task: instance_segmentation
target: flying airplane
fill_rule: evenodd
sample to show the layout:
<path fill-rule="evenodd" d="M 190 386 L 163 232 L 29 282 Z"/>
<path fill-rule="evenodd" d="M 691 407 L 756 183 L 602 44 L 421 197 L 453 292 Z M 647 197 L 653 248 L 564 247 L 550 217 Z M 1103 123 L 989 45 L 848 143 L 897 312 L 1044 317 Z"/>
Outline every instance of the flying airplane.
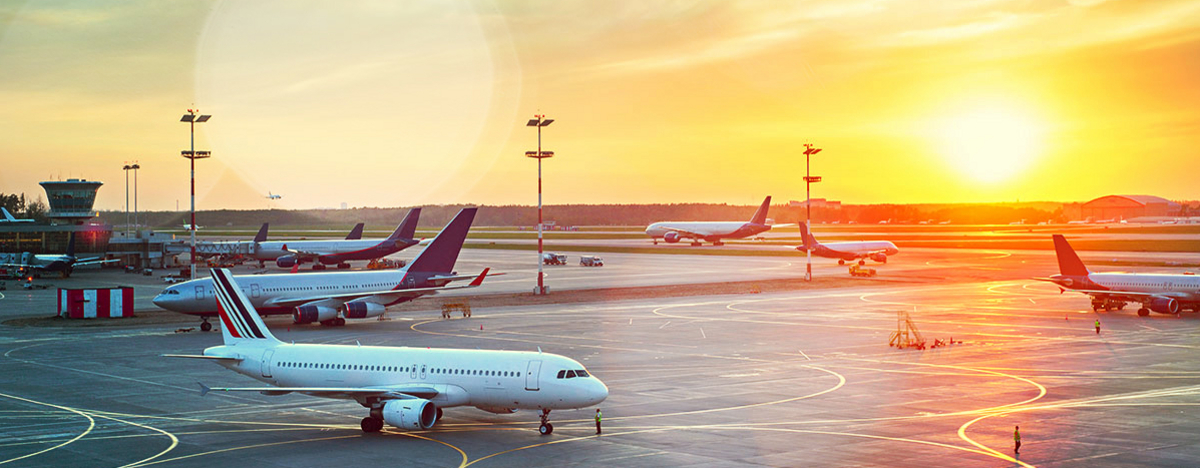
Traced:
<path fill-rule="evenodd" d="M 278 200 L 282 198 L 282 195 L 278 195 L 274 194 L 269 191 L 268 196 L 264 197 L 272 200 Z"/>
<path fill-rule="evenodd" d="M 353 400 L 368 409 L 368 416 L 361 420 L 360 429 L 368 433 L 381 431 L 385 423 L 403 430 L 428 430 L 441 419 L 444 408 L 469 405 L 494 414 L 509 414 L 521 409 L 540 410 L 540 433 L 547 436 L 554 431 L 548 416 L 553 409 L 578 409 L 599 404 L 607 398 L 608 388 L 579 362 L 561 355 L 537 352 L 283 343 L 274 337 L 228 269 L 213 269 L 212 273 L 224 345 L 206 348 L 201 355 L 163 354 L 167 357 L 207 360 L 267 384 L 262 387 L 212 388 L 200 384 L 202 396 L 212 392 L 256 392 L 270 396 L 298 393 L 319 397 Z"/>
<path fill-rule="evenodd" d="M 392 234 L 385 239 L 361 239 L 362 225 L 358 225 L 345 240 L 266 241 L 265 224 L 255 239 L 257 245 L 252 256 L 261 263 L 272 260 L 281 268 L 290 268 L 295 265 L 312 262 L 314 270 L 324 270 L 327 265 L 335 265 L 340 269 L 350 268 L 348 261 L 359 260 L 370 260 L 387 256 L 419 243 L 414 237 L 421 209 L 413 207 Z M 358 235 L 356 239 L 349 238 Z"/>
<path fill-rule="evenodd" d="M 74 267 L 95 264 L 118 262 L 117 258 L 105 260 L 100 257 L 95 257 L 80 259 L 75 256 L 75 233 L 71 232 L 65 254 L 33 254 L 28 252 L 7 254 L 0 253 L 0 266 L 10 269 L 14 276 L 23 276 L 29 273 L 58 272 L 62 278 L 68 278 L 73 271 Z"/>
<path fill-rule="evenodd" d="M 767 223 L 767 213 L 770 205 L 771 197 L 767 196 L 749 222 L 657 222 L 649 225 L 644 232 L 651 237 L 656 246 L 659 238 L 668 243 L 676 243 L 685 238 L 692 239 L 691 246 L 700 246 L 705 240 L 716 246 L 724 245 L 721 239 L 733 239 L 749 237 L 769 230 L 773 227 Z"/>
<path fill-rule="evenodd" d="M 1093 273 L 1089 271 L 1063 236 L 1057 234 L 1052 236 L 1061 273 L 1047 278 L 1035 278 L 1039 280 L 1052 282 L 1060 286 L 1060 291 L 1069 290 L 1090 296 L 1093 310 L 1122 310 L 1127 303 L 1133 302 L 1142 303 L 1137 312 L 1139 316 L 1148 316 L 1150 311 L 1166 314 L 1178 314 L 1182 310 L 1200 310 L 1200 277 L 1190 274 Z"/>
<path fill-rule="evenodd" d="M 480 286 L 488 270 L 477 276 L 458 276 L 453 270 L 477 208 L 464 208 L 406 268 L 399 269 L 301 274 L 268 274 L 239 276 L 238 281 L 246 288 L 255 307 L 263 314 L 292 314 L 295 323 L 302 324 L 318 322 L 326 326 L 343 326 L 346 319 L 361 319 L 381 316 L 389 306 L 439 292 Z M 212 282 L 207 279 L 196 279 L 169 286 L 152 300 L 154 304 L 164 309 L 202 317 L 201 331 L 212 330 L 207 318 L 218 315 L 218 304 Z M 448 287 L 448 282 L 473 279 L 468 285 Z"/>
<path fill-rule="evenodd" d="M 858 260 L 859 265 L 865 264 L 864 259 L 869 259 L 886 264 L 888 256 L 894 255 L 899 252 L 897 247 L 891 241 L 870 241 L 836 242 L 822 243 L 816 240 L 809 229 L 807 223 L 801 221 L 800 228 L 803 236 L 804 244 L 795 248 L 803 253 L 807 247 L 811 249 L 813 255 L 821 257 L 838 259 L 839 265 L 843 265 L 848 261 Z"/>
<path fill-rule="evenodd" d="M 0 223 L 32 223 L 36 221 L 33 219 L 18 219 L 13 216 L 6 208 L 0 206 L 0 212 L 1 210 L 4 218 L 0 218 Z"/>

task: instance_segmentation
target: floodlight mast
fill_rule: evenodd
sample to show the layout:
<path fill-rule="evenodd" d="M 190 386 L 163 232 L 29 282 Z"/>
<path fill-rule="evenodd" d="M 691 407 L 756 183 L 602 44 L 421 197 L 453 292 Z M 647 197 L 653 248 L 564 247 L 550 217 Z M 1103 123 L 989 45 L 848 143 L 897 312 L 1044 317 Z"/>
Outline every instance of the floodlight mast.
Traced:
<path fill-rule="evenodd" d="M 191 209 L 190 240 L 191 245 L 190 266 L 190 275 L 191 279 L 196 279 L 196 231 L 195 208 L 195 159 L 201 159 L 211 157 L 210 151 L 196 151 L 195 146 L 194 135 L 195 123 L 202 123 L 208 121 L 212 115 L 197 115 L 199 109 L 187 109 L 188 114 L 184 114 L 180 121 L 189 123 L 191 132 L 191 151 L 182 151 L 181 155 L 191 161 Z"/>
<path fill-rule="evenodd" d="M 806 157 L 806 175 L 804 179 L 806 182 L 806 225 L 810 235 L 804 239 L 806 254 L 806 270 L 805 281 L 812 281 L 811 254 L 814 247 L 809 244 L 809 239 L 814 237 L 812 236 L 811 211 L 811 183 L 820 182 L 822 178 L 819 176 L 810 176 L 810 160 L 811 156 L 822 151 L 818 148 L 813 148 L 813 145 L 806 143 L 804 153 Z"/>
<path fill-rule="evenodd" d="M 543 268 L 544 264 L 543 253 L 543 225 L 542 202 L 542 169 L 541 167 L 542 159 L 553 157 L 554 153 L 551 151 L 542 151 L 541 142 L 541 132 L 542 128 L 552 123 L 555 119 L 546 119 L 544 115 L 534 115 L 535 118 L 528 121 L 527 126 L 537 127 L 538 133 L 538 150 L 535 152 L 526 151 L 525 156 L 537 159 L 538 163 L 538 222 L 537 226 L 538 238 L 538 268 L 537 285 L 535 290 L 535 294 L 541 295 L 549 293 L 544 284 L 544 277 Z"/>

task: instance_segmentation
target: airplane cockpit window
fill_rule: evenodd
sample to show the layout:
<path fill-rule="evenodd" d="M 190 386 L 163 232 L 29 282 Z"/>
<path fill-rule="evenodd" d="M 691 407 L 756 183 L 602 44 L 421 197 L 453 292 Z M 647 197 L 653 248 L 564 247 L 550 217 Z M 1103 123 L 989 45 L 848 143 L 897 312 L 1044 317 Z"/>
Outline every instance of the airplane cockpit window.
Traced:
<path fill-rule="evenodd" d="M 578 377 L 587 377 L 590 375 L 584 370 L 576 370 L 575 372 Z"/>
<path fill-rule="evenodd" d="M 565 375 L 566 371 L 564 370 L 560 370 L 558 373 L 556 378 L 559 379 L 563 379 Z"/>
<path fill-rule="evenodd" d="M 571 370 L 567 370 L 566 373 L 566 378 L 568 379 L 577 377 L 576 376 L 575 371 Z"/>

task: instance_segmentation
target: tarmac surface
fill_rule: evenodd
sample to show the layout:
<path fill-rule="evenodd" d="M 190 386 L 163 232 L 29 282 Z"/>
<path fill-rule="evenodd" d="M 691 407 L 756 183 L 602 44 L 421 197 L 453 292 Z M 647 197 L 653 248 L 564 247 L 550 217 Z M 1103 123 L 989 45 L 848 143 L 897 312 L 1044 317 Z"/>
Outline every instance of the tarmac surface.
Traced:
<path fill-rule="evenodd" d="M 803 288 L 783 293 L 684 297 L 561 305 L 477 308 L 470 319 L 432 319 L 438 314 L 391 314 L 392 320 L 352 322 L 343 328 L 293 327 L 284 316 L 267 321 L 279 339 L 298 342 L 523 350 L 538 349 L 575 358 L 609 386 L 603 435 L 595 436 L 591 408 L 551 413 L 555 434 L 539 437 L 535 412 L 496 415 L 471 408 L 449 408 L 433 431 L 362 434 L 357 425 L 366 412 L 355 403 L 296 395 L 216 394 L 200 397 L 196 381 L 212 386 L 253 385 L 254 381 L 210 363 L 160 358 L 162 353 L 196 353 L 221 341 L 217 333 L 175 333 L 173 324 L 61 328 L 0 326 L 0 463 L 16 466 L 234 466 L 320 467 L 333 465 L 478 466 L 1200 466 L 1200 422 L 1194 416 L 1200 390 L 1200 317 L 1193 313 L 1138 318 L 1131 309 L 1093 314 L 1086 298 L 1029 278 L 1057 273 L 1053 252 L 947 250 L 902 252 L 873 279 L 847 279 L 827 288 Z M 803 258 L 609 254 L 604 268 L 569 266 L 550 268 L 554 288 L 658 283 L 682 277 L 690 282 L 802 275 Z M 489 287 L 525 291 L 535 273 L 522 252 L 467 249 L 459 273 L 488 266 L 511 273 Z M 937 339 L 963 342 L 934 349 L 898 349 L 887 345 L 903 310 L 930 345 Z M 34 314 L 50 292 L 16 293 L 0 301 L 0 319 Z M 817 276 L 846 275 L 845 268 L 826 260 L 814 263 Z M 1012 426 L 1020 425 L 1024 443 L 1019 457 L 1012 453 Z M 1132 267 L 1124 270 L 1180 272 L 1168 267 Z M 68 282 L 105 281 L 80 272 Z M 156 279 L 138 277 L 153 294 Z M 1114 254 L 1083 255 L 1085 263 Z"/>

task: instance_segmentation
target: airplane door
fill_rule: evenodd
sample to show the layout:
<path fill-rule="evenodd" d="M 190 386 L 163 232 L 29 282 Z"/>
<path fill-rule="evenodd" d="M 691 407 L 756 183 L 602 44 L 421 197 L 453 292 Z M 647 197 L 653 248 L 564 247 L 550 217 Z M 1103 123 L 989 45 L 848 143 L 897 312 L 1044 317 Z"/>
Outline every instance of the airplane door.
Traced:
<path fill-rule="evenodd" d="M 194 288 L 195 294 L 195 299 L 198 300 L 203 300 L 204 298 L 204 289 L 206 289 L 202 286 L 197 286 Z"/>
<path fill-rule="evenodd" d="M 261 289 L 259 285 L 257 284 L 251 284 L 251 297 L 254 298 L 259 298 L 261 294 Z"/>
<path fill-rule="evenodd" d="M 269 349 L 264 352 L 262 357 L 261 366 L 261 376 L 268 378 L 272 377 L 271 372 L 271 360 L 273 356 L 274 351 L 273 349 Z"/>
<path fill-rule="evenodd" d="M 422 365 L 420 369 L 420 377 L 421 379 L 425 379 L 426 377 L 426 365 Z"/>
<path fill-rule="evenodd" d="M 542 361 L 538 360 L 539 361 L 531 361 L 528 363 L 525 389 L 531 391 L 539 391 L 539 386 L 538 377 L 540 373 L 540 369 Z"/>

